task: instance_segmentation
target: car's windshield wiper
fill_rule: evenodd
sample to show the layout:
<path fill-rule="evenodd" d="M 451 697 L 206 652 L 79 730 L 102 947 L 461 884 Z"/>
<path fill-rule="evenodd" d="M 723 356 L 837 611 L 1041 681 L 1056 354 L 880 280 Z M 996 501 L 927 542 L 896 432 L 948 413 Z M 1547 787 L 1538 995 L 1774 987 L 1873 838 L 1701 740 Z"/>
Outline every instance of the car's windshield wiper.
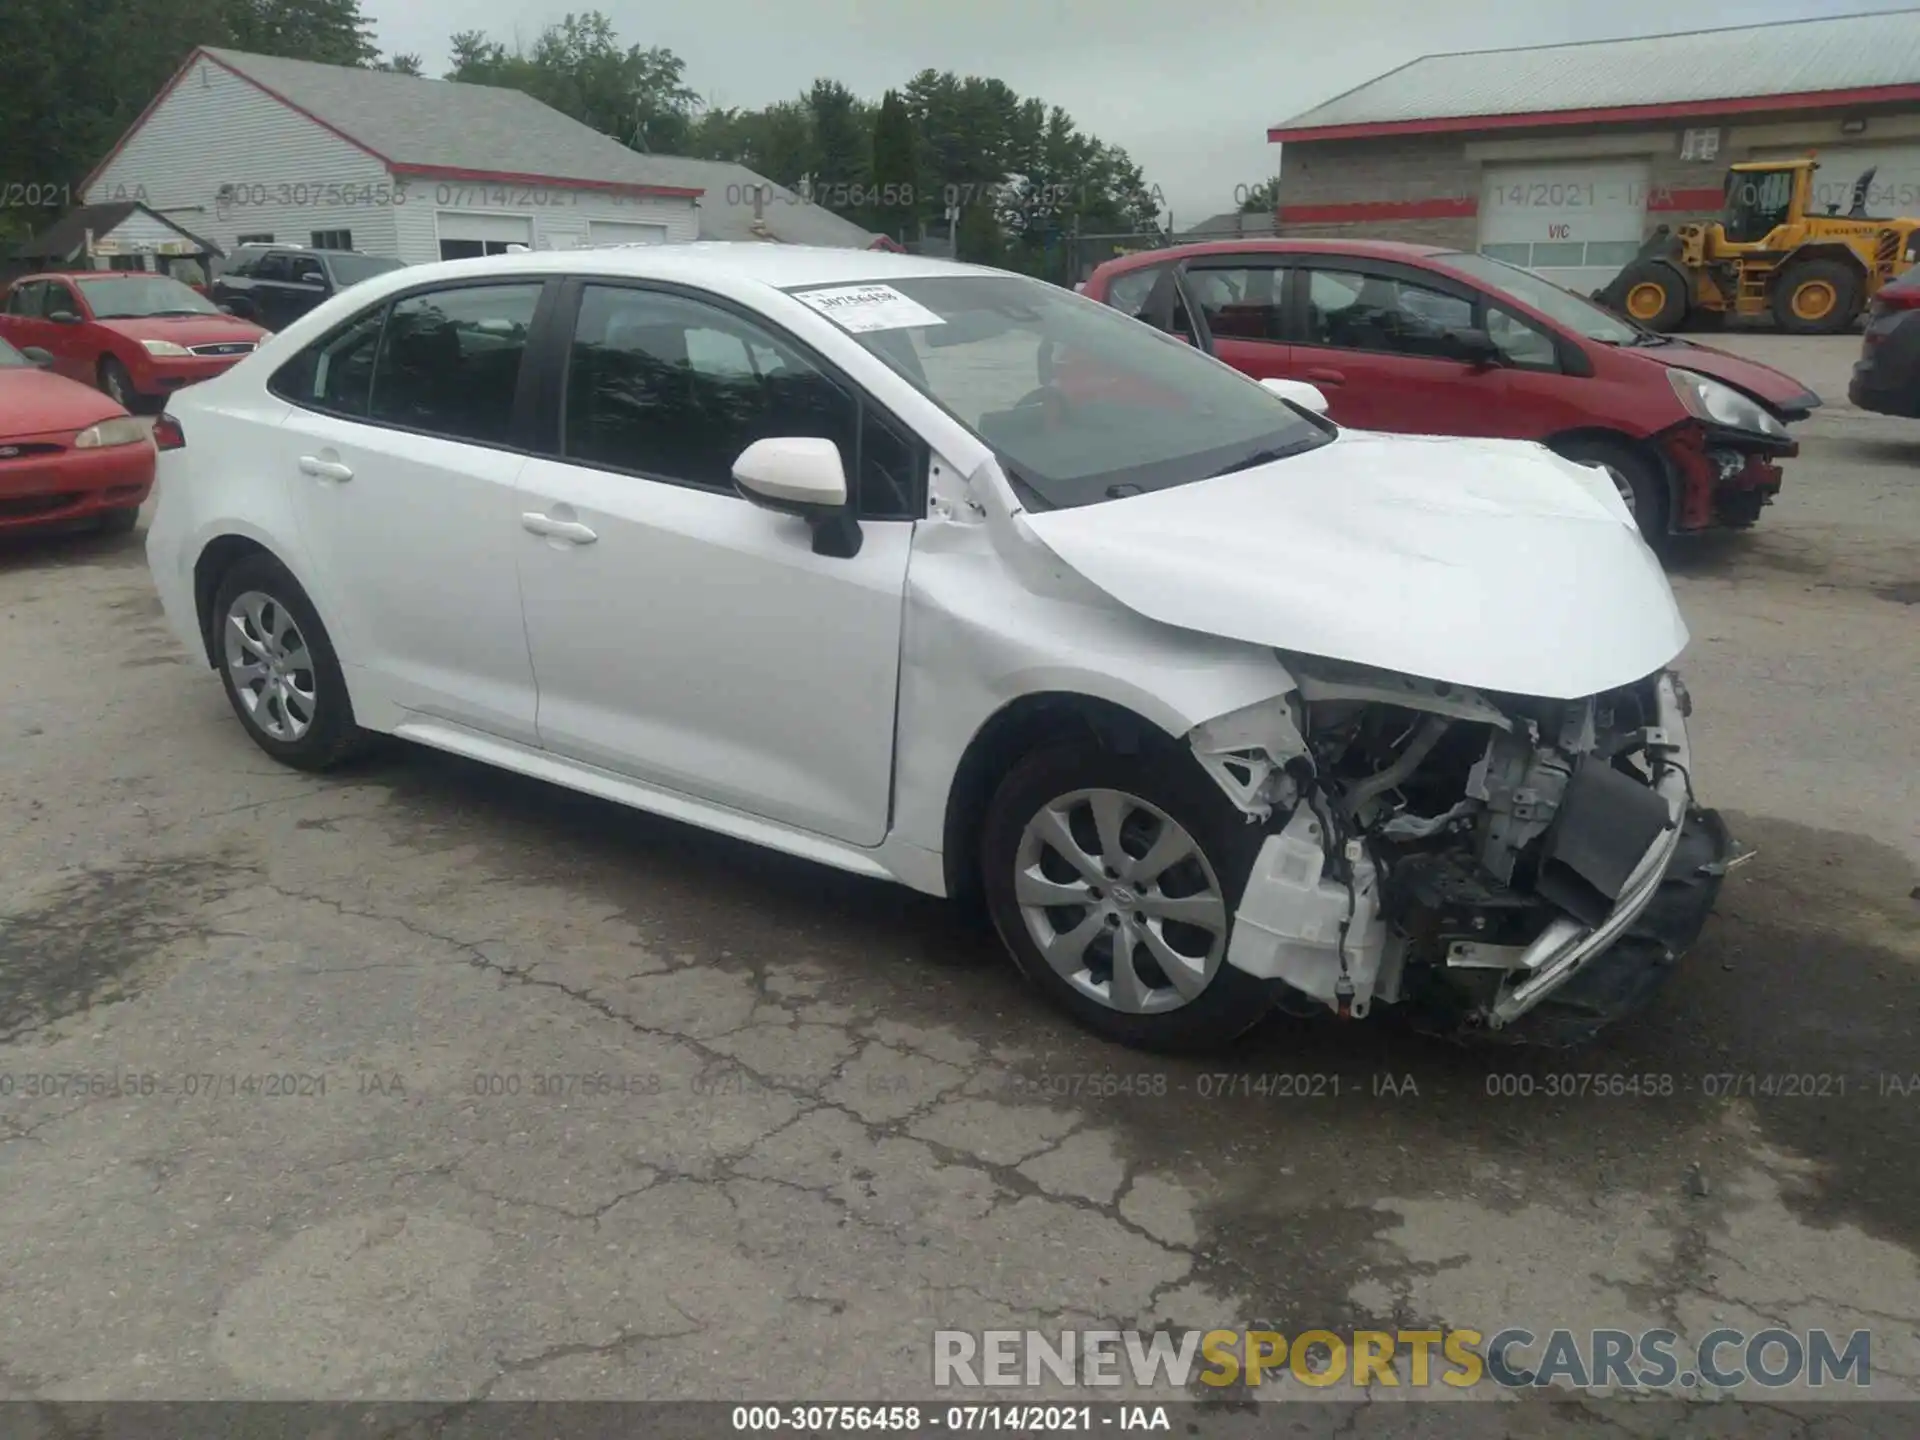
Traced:
<path fill-rule="evenodd" d="M 210 312 L 194 309 L 163 309 L 147 312 L 147 318 L 190 316 L 205 314 Z"/>
<path fill-rule="evenodd" d="M 1282 446 L 1258 450 L 1211 473 L 1207 478 L 1214 478 L 1289 458 L 1324 443 L 1329 437 L 1316 433 L 1305 440 Z"/>

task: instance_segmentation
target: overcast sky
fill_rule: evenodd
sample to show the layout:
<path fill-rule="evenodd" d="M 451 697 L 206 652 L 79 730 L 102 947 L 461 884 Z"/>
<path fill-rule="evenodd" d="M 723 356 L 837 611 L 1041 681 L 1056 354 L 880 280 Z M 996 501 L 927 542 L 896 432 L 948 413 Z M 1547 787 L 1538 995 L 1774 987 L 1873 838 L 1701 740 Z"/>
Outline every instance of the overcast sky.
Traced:
<path fill-rule="evenodd" d="M 1134 0 L 554 0 L 362 0 L 383 51 L 421 53 L 428 75 L 444 73 L 449 35 L 474 27 L 505 41 L 527 40 L 569 10 L 604 9 L 624 42 L 668 47 L 686 61 L 688 82 L 712 103 L 749 108 L 795 95 L 818 76 L 833 77 L 870 99 L 926 68 L 999 77 L 1020 93 L 1063 106 L 1083 129 L 1130 152 L 1182 228 L 1233 205 L 1236 187 L 1274 174 L 1279 149 L 1264 140 L 1267 127 L 1422 54 L 1543 44 L 1909 7 L 1915 0 L 1730 0 L 1705 8 L 1652 0 Z"/>

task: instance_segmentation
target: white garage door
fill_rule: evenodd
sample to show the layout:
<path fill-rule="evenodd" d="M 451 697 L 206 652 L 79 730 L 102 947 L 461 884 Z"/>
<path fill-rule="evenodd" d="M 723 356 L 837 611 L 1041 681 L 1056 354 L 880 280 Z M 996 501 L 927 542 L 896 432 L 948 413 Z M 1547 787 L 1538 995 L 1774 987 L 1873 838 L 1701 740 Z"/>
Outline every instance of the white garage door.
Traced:
<path fill-rule="evenodd" d="M 668 229 L 666 225 L 624 221 L 605 221 L 595 220 L 589 222 L 589 243 L 596 246 L 634 244 L 662 244 L 668 241 Z"/>
<path fill-rule="evenodd" d="M 440 211 L 435 216 L 440 259 L 468 258 L 505 252 L 510 245 L 532 246 L 532 218 L 527 216 L 491 213 Z"/>
<path fill-rule="evenodd" d="M 1870 167 L 1875 171 L 1867 199 L 1867 214 L 1876 218 L 1920 217 L 1920 143 L 1899 145 L 1830 147 L 1815 152 L 1819 165 L 1813 181 L 1813 205 L 1815 214 L 1824 214 L 1829 205 L 1837 205 L 1842 216 L 1849 210 L 1855 183 Z M 1806 149 L 1753 155 L 1754 159 L 1784 159 L 1806 154 Z"/>
<path fill-rule="evenodd" d="M 1483 253 L 1537 271 L 1542 277 L 1583 294 L 1606 284 L 1637 253 L 1644 236 L 1648 173 L 1645 162 L 1570 162 L 1488 167 L 1483 176 L 1480 210 L 1480 248 Z"/>

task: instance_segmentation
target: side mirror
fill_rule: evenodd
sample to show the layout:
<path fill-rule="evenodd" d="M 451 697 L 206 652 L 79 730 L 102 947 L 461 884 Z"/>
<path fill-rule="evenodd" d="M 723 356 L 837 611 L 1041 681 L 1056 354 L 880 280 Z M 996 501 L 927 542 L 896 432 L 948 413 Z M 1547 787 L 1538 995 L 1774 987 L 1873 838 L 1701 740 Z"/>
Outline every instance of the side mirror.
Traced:
<path fill-rule="evenodd" d="M 1327 415 L 1329 403 L 1324 393 L 1316 386 L 1307 382 L 1274 377 L 1268 377 L 1258 382 L 1262 387 L 1280 398 L 1318 415 Z"/>
<path fill-rule="evenodd" d="M 230 304 L 218 304 L 217 308 L 221 313 L 234 316 L 235 312 Z"/>
<path fill-rule="evenodd" d="M 1479 328 L 1451 328 L 1445 333 L 1444 346 L 1446 356 L 1479 368 L 1499 364 L 1501 352 L 1487 331 Z"/>
<path fill-rule="evenodd" d="M 775 512 L 799 516 L 812 527 L 814 553 L 849 559 L 860 549 L 862 533 L 848 506 L 848 487 L 838 446 L 830 440 L 813 437 L 772 437 L 753 442 L 735 461 L 732 472 L 736 487 L 748 501 Z"/>
<path fill-rule="evenodd" d="M 65 310 L 58 310 L 48 314 L 45 318 L 52 323 L 61 324 L 79 324 L 79 318 L 75 313 Z"/>
<path fill-rule="evenodd" d="M 51 353 L 43 348 L 34 346 L 21 347 L 20 354 L 37 368 L 48 368 L 53 364 L 54 358 Z"/>

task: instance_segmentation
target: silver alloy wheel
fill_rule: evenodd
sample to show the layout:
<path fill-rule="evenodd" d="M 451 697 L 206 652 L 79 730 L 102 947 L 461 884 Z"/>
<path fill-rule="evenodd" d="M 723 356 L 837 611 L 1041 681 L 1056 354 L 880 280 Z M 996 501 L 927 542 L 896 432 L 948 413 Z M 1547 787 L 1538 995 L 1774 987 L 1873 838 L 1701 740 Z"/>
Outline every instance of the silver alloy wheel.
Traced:
<path fill-rule="evenodd" d="M 272 739 L 287 742 L 298 741 L 310 729 L 317 710 L 316 678 L 310 653 L 292 615 L 280 601 L 261 591 L 246 591 L 234 598 L 223 621 L 225 659 L 233 685 L 250 722 Z"/>
<path fill-rule="evenodd" d="M 1199 845 L 1177 821 L 1141 798 L 1111 789 L 1090 789 L 1059 796 L 1040 810 L 1024 828 L 1015 858 L 1015 896 L 1031 938 L 1051 967 L 1072 986 L 1100 1004 L 1128 1014 L 1158 1014 L 1178 1009 L 1199 997 L 1215 977 L 1224 957 L 1229 918 L 1220 882 Z"/>

